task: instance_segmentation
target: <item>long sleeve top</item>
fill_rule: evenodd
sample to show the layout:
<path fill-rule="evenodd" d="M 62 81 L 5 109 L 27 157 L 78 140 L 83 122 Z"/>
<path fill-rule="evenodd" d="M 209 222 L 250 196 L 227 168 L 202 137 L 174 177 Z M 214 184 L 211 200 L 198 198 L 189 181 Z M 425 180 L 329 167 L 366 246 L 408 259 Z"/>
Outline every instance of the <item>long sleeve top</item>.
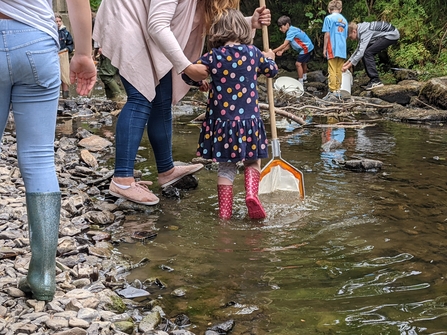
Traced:
<path fill-rule="evenodd" d="M 357 36 L 359 41 L 358 45 L 356 49 L 349 59 L 349 60 L 355 67 L 362 58 L 367 47 L 371 44 L 376 40 L 383 37 L 390 40 L 396 40 L 400 38 L 399 30 L 392 25 L 386 22 L 380 21 L 375 21 L 373 22 L 366 22 L 357 24 Z"/>
<path fill-rule="evenodd" d="M 112 64 L 119 69 L 120 74 L 151 102 L 155 96 L 155 89 L 161 79 L 172 69 L 173 81 L 173 104 L 177 102 L 189 91 L 189 86 L 185 84 L 181 78 L 180 73 L 195 60 L 199 58 L 202 51 L 204 40 L 204 26 L 202 18 L 204 14 L 204 1 L 192 0 L 153 0 L 143 1 L 103 0 L 96 17 L 93 39 L 102 46 L 102 53 L 111 60 Z"/>

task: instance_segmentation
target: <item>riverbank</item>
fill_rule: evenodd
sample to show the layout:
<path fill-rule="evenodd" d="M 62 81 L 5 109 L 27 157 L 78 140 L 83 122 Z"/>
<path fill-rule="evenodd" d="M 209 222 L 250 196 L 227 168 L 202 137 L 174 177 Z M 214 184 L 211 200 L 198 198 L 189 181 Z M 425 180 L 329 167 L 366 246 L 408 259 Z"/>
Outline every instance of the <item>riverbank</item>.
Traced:
<path fill-rule="evenodd" d="M 168 320 L 165 316 L 160 298 L 156 293 L 162 289 L 156 279 L 142 283 L 138 281 L 128 283 L 126 278 L 132 270 L 147 263 L 149 259 L 142 259 L 136 263 L 129 262 L 126 256 L 116 252 L 115 246 L 123 241 L 140 243 L 155 237 L 156 233 L 143 229 L 123 232 L 120 228 L 128 213 L 152 213 L 155 207 L 139 205 L 109 196 L 107 189 L 113 172 L 105 162 L 113 155 L 111 141 L 81 129 L 72 137 L 60 136 L 55 143 L 57 171 L 62 195 L 62 206 L 57 253 L 56 293 L 52 302 L 37 301 L 17 288 L 17 281 L 26 276 L 30 257 L 29 232 L 27 222 L 24 185 L 18 167 L 14 132 L 11 123 L 4 135 L 1 147 L 0 174 L 0 267 L 2 275 L 0 279 L 0 334 L 144 334 L 150 331 L 154 334 L 168 334 L 162 331 L 153 329 L 177 330 L 175 334 L 192 335 L 186 330 L 179 331 L 185 324 L 186 316 Z M 94 110 L 95 118 L 104 125 L 114 117 L 110 114 L 115 106 L 105 103 L 81 99 L 75 108 L 83 113 Z M 74 108 L 74 100 L 69 103 Z M 154 298 L 148 296 L 155 293 Z"/>

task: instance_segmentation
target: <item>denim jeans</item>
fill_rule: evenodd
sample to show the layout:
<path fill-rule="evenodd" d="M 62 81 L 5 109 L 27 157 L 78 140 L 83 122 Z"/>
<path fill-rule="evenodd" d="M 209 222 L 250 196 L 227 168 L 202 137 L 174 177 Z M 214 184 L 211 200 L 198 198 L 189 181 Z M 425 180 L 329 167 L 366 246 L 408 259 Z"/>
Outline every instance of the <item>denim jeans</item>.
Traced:
<path fill-rule="evenodd" d="M 133 176 L 135 159 L 140 145 L 145 127 L 154 153 L 158 173 L 162 173 L 168 171 L 174 167 L 172 155 L 172 79 L 171 71 L 161 79 L 159 84 L 156 88 L 156 96 L 153 101 L 149 101 L 123 77 L 121 77 L 122 82 L 127 94 L 127 101 L 119 115 L 116 127 L 116 132 L 115 177 L 129 177 Z"/>
<path fill-rule="evenodd" d="M 0 19 L 0 136 L 3 135 L 11 106 L 15 123 L 18 163 L 25 187 L 27 192 L 59 192 L 59 186 L 55 170 L 54 155 L 54 141 L 60 82 L 60 73 L 57 43 L 51 36 L 41 31 L 14 20 Z"/>

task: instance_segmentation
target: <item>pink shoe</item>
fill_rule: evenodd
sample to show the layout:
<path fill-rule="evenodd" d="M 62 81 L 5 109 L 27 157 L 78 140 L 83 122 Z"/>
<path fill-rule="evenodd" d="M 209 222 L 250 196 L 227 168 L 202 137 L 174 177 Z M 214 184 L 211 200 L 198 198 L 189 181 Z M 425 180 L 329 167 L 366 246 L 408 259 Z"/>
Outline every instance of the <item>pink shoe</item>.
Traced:
<path fill-rule="evenodd" d="M 248 212 L 250 219 L 262 219 L 266 217 L 266 213 L 258 197 L 259 186 L 260 178 L 260 171 L 250 167 L 245 169 L 245 185 L 246 195 L 245 199 Z"/>
<path fill-rule="evenodd" d="M 233 186 L 231 185 L 217 185 L 218 193 L 219 213 L 219 217 L 222 219 L 231 219 L 232 214 L 233 202 Z"/>
<path fill-rule="evenodd" d="M 130 201 L 141 204 L 148 205 L 155 205 L 159 202 L 159 198 L 152 193 L 148 188 L 147 185 L 152 185 L 152 181 L 146 181 L 132 182 L 129 188 L 125 189 L 118 187 L 112 179 L 112 181 L 109 187 L 109 193 L 116 197 L 123 198 Z"/>
<path fill-rule="evenodd" d="M 168 186 L 173 184 L 185 176 L 190 175 L 201 170 L 204 166 L 203 164 L 191 164 L 187 165 L 183 165 L 175 166 L 171 173 L 169 175 L 161 176 L 158 177 L 158 182 L 160 185 L 160 187 L 164 188 Z"/>

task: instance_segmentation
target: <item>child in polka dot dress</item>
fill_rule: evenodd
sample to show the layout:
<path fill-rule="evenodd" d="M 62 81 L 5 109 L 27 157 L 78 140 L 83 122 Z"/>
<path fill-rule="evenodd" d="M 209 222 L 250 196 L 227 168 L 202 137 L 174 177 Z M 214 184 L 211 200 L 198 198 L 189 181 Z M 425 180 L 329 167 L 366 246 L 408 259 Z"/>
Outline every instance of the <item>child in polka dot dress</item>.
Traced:
<path fill-rule="evenodd" d="M 271 50 L 265 53 L 250 44 L 252 39 L 252 31 L 247 21 L 239 11 L 234 9 L 229 9 L 216 20 L 211 28 L 208 38 L 208 45 L 210 50 L 191 66 L 196 67 L 197 75 L 204 81 L 195 82 L 183 74 L 183 78 L 188 84 L 199 86 L 202 91 L 208 91 L 208 100 L 205 120 L 202 125 L 198 146 L 197 155 L 219 163 L 217 186 L 218 190 L 219 216 L 224 219 L 230 219 L 232 215 L 233 199 L 233 184 L 237 170 L 236 163 L 242 161 L 245 167 L 245 179 L 246 201 L 249 217 L 253 219 L 261 219 L 266 217 L 265 211 L 258 197 L 261 158 L 268 158 L 267 137 L 258 104 L 257 77 L 261 74 L 271 78 L 277 74 L 278 69 L 273 59 L 275 55 Z M 203 80 L 210 77 L 210 83 Z"/>

